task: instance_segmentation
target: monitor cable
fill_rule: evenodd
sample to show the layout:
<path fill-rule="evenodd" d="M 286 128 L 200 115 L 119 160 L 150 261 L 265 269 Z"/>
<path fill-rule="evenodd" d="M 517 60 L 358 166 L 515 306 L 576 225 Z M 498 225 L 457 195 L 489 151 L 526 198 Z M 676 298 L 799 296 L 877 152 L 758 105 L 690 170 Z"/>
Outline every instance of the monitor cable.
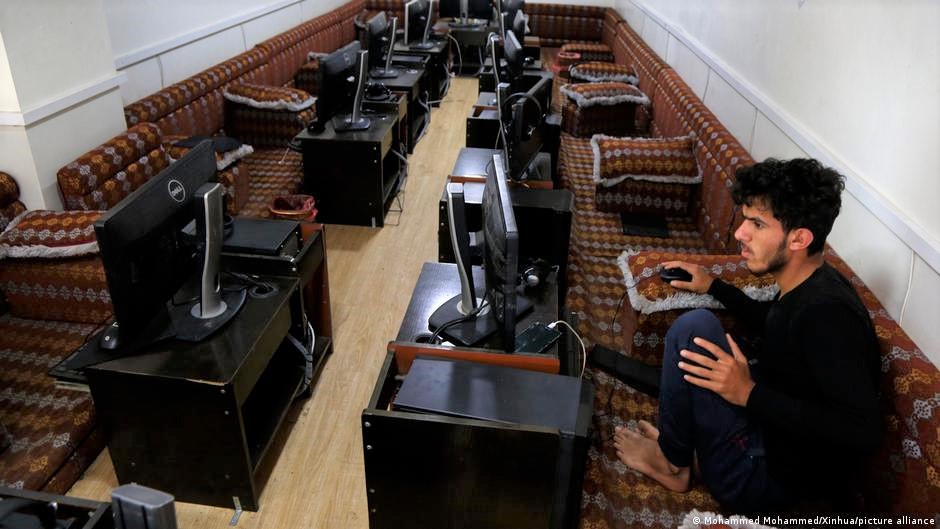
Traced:
<path fill-rule="evenodd" d="M 569 329 L 569 330 L 579 342 L 581 350 L 582 364 L 582 368 L 579 377 L 583 378 L 586 368 L 587 356 L 585 344 L 577 331 L 567 322 L 563 320 L 558 320 L 546 326 L 551 329 L 555 329 L 560 324 L 562 324 Z"/>
<path fill-rule="evenodd" d="M 454 42 L 457 54 L 458 60 L 458 69 L 454 72 L 449 72 L 450 77 L 455 77 L 458 73 L 463 71 L 463 66 L 462 53 L 459 42 L 453 36 L 448 33 L 447 37 Z M 451 70 L 453 65 L 451 64 Z"/>
<path fill-rule="evenodd" d="M 479 314 L 488 304 L 487 298 L 485 298 L 477 307 L 467 314 L 459 318 L 456 318 L 445 323 L 440 326 L 432 333 L 428 339 L 428 344 L 437 345 L 439 344 L 438 340 L 442 332 L 448 328 L 460 323 L 466 322 L 476 318 Z"/>

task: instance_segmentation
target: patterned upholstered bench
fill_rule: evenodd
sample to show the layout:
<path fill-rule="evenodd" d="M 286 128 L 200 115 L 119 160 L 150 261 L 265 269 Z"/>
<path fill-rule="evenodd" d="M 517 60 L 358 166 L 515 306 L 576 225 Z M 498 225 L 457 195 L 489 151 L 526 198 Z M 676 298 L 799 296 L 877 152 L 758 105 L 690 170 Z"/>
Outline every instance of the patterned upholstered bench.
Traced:
<path fill-rule="evenodd" d="M 65 493 L 104 447 L 105 439 L 97 428 L 90 395 L 86 392 L 57 389 L 47 371 L 79 347 L 110 315 L 111 309 L 102 266 L 94 255 L 56 258 L 0 258 L 0 291 L 3 307 L 0 313 L 0 432 L 8 432 L 7 444 L 0 438 L 0 486 Z M 48 251 L 48 244 L 58 244 L 78 223 L 86 227 L 81 231 L 88 237 L 90 222 L 98 213 L 25 213 L 15 182 L 6 173 L 0 173 L 0 228 L 12 228 L 0 237 L 0 255 L 12 253 L 8 242 L 27 254 L 38 255 Z"/>
<path fill-rule="evenodd" d="M 652 365 L 660 364 L 665 331 L 680 313 L 658 300 L 670 294 L 656 276 L 656 264 L 675 257 L 709 263 L 726 275 L 740 268 L 731 231 L 740 221 L 728 191 L 737 169 L 754 161 L 682 80 L 615 12 L 609 8 L 599 18 L 600 33 L 596 40 L 609 46 L 616 62 L 630 67 L 637 75 L 640 89 L 652 99 L 649 126 L 651 137 L 695 136 L 694 154 L 702 176 L 701 186 L 685 214 L 668 217 L 669 237 L 658 238 L 623 235 L 618 214 L 597 208 L 596 181 L 592 178 L 594 159 L 589 139 L 563 134 L 559 156 L 562 181 L 575 195 L 569 263 L 568 307 L 578 313 L 585 342 L 603 344 Z M 884 406 L 889 435 L 857 501 L 859 509 L 935 516 L 940 508 L 940 414 L 940 374 L 889 316 L 868 288 L 830 248 L 826 259 L 852 280 L 869 310 L 881 342 Z M 598 371 L 588 370 L 596 387 L 595 428 L 598 433 L 589 454 L 582 501 L 582 528 L 618 528 L 677 527 L 689 510 L 718 511 L 720 506 L 700 486 L 685 494 L 672 493 L 620 463 L 609 440 L 614 428 L 628 420 L 646 419 L 656 423 L 657 401 Z M 644 200 L 643 194 L 662 193 L 662 188 L 651 182 L 636 186 L 634 200 Z M 735 322 L 721 310 L 718 317 L 731 329 Z"/>

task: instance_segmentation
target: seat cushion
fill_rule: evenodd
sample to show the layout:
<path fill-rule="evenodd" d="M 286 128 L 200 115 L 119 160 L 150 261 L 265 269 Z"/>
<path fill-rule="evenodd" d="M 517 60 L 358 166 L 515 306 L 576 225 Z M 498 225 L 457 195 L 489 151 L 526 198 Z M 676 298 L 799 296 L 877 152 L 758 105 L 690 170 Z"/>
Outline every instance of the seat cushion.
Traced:
<path fill-rule="evenodd" d="M 0 258 L 53 258 L 77 256 L 98 253 L 98 248 L 93 224 L 101 215 L 102 211 L 61 211 L 33 210 L 19 217 L 7 227 L 0 237 Z"/>
<path fill-rule="evenodd" d="M 80 391 L 57 389 L 52 378 L 47 375 L 47 371 L 77 349 L 98 326 L 94 324 L 57 322 L 15 318 L 10 315 L 0 316 L 0 421 L 8 427 L 13 442 L 0 458 L 0 486 L 42 491 L 62 469 L 77 464 L 73 456 L 91 435 L 96 424 L 90 393 Z M 81 473 L 72 472 L 71 482 L 66 483 L 65 474 L 61 476 L 56 486 L 59 491 L 67 490 Z M 84 455 L 82 470 L 96 456 L 96 452 Z M 98 441 L 93 448 L 100 452 L 102 444 Z"/>

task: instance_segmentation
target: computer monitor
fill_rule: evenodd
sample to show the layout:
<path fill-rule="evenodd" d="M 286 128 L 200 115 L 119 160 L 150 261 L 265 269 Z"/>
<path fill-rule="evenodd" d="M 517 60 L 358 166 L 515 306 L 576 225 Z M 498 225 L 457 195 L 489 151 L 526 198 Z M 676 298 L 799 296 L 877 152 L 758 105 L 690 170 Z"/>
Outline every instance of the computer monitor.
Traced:
<path fill-rule="evenodd" d="M 515 349 L 515 321 L 533 306 L 528 299 L 517 295 L 519 251 L 518 232 L 509 195 L 502 155 L 496 154 L 488 167 L 483 199 L 483 225 L 485 294 L 483 300 L 477 299 L 470 260 L 469 243 L 463 198 L 462 184 L 449 183 L 446 190 L 447 207 L 450 232 L 462 293 L 451 298 L 438 307 L 429 319 L 429 329 L 453 343 L 473 347 L 498 332 L 504 350 L 511 352 Z"/>
<path fill-rule="evenodd" d="M 525 2 L 524 0 L 501 0 L 501 8 L 504 13 L 508 13 L 509 15 L 508 20 L 513 21 L 517 13 L 524 10 Z"/>
<path fill-rule="evenodd" d="M 432 8 L 433 0 L 409 0 L 405 5 L 405 42 L 411 49 L 428 49 L 433 48 L 434 44 L 428 41 L 428 36 L 430 29 Z"/>
<path fill-rule="evenodd" d="M 522 10 L 518 10 L 515 14 L 511 16 L 511 31 L 518 37 L 522 37 L 523 39 L 527 32 L 527 18 Z"/>
<path fill-rule="evenodd" d="M 487 298 L 506 352 L 514 350 L 515 342 L 515 329 L 517 317 L 531 309 L 531 301 L 517 295 L 519 255 L 519 235 L 508 187 L 507 176 L 503 169 L 504 165 L 500 154 L 493 154 L 493 171 L 488 171 L 482 200 L 484 250 L 483 261 Z"/>
<path fill-rule="evenodd" d="M 492 5 L 491 0 L 440 0 L 439 5 L 439 15 L 442 17 L 448 17 L 456 19 L 462 19 L 465 23 L 467 18 L 489 20 L 492 14 Z"/>
<path fill-rule="evenodd" d="M 316 104 L 317 120 L 323 127 L 333 116 L 347 108 L 354 98 L 356 68 L 358 55 L 361 50 L 361 44 L 357 41 L 353 41 L 348 44 L 330 53 L 320 60 L 319 71 L 319 92 Z"/>
<path fill-rule="evenodd" d="M 514 32 L 512 31 L 507 31 L 503 43 L 503 56 L 507 66 L 508 79 L 502 81 L 510 83 L 515 91 L 519 91 L 521 87 L 521 79 L 524 71 L 525 59 L 523 48 Z"/>
<path fill-rule="evenodd" d="M 96 221 L 95 231 L 114 311 L 114 323 L 102 334 L 99 343 L 102 348 L 132 351 L 161 339 L 172 337 L 194 341 L 204 339 L 224 325 L 238 311 L 245 299 L 245 291 L 221 292 L 218 270 L 222 241 L 222 186 L 216 182 L 216 161 L 211 142 L 207 140 L 199 144 L 176 162 L 138 188 Z M 198 284 L 198 296 L 189 295 L 184 302 L 173 302 L 174 296 L 187 284 Z M 195 238 L 185 233 L 184 228 L 195 220 L 197 229 Z"/>
<path fill-rule="evenodd" d="M 542 148 L 542 140 L 540 131 L 545 109 L 539 101 L 545 91 L 550 91 L 550 84 L 542 79 L 527 92 L 514 92 L 510 95 L 510 84 L 504 83 L 497 84 L 497 105 L 505 172 L 512 180 L 521 180 L 530 176 L 531 163 Z"/>
<path fill-rule="evenodd" d="M 369 54 L 370 77 L 377 79 L 396 78 L 401 72 L 391 66 L 392 48 L 391 44 L 394 40 L 394 36 L 397 29 L 397 17 L 392 17 L 390 23 L 387 17 L 383 10 L 367 22 L 367 43 Z"/>
<path fill-rule="evenodd" d="M 368 74 L 369 51 L 361 49 L 358 53 L 358 59 L 356 63 L 356 75 L 353 84 L 355 86 L 353 94 L 352 107 L 350 113 L 342 112 L 333 116 L 332 123 L 335 131 L 339 132 L 367 130 L 371 125 L 371 119 L 367 117 L 362 116 L 362 105 Z"/>

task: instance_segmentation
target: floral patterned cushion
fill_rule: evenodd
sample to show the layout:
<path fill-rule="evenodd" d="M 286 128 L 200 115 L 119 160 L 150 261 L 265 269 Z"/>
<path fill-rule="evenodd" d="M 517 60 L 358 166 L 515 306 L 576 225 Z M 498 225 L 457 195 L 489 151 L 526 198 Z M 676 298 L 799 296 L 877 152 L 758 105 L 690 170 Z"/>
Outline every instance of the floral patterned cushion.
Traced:
<path fill-rule="evenodd" d="M 223 171 L 236 162 L 254 152 L 253 146 L 239 143 L 238 147 L 229 150 L 221 151 L 216 147 L 215 153 L 216 163 L 218 171 Z M 194 136 L 184 139 L 178 136 L 169 136 L 165 138 L 164 148 L 172 161 L 178 160 L 190 150 L 194 146 L 190 140 L 201 136 Z M 213 139 L 202 135 L 201 138 L 209 139 Z"/>
<path fill-rule="evenodd" d="M 600 82 L 598 83 L 586 83 L 565 85 L 560 89 L 563 94 L 576 103 L 579 108 L 591 107 L 597 105 L 610 106 L 625 103 L 630 103 L 644 105 L 649 105 L 651 100 L 637 87 L 621 82 Z"/>
<path fill-rule="evenodd" d="M 26 210 L 25 205 L 19 201 L 19 191 L 18 186 L 13 178 L 6 173 L 0 171 L 0 232 L 4 231 L 12 220 L 21 214 Z"/>
<path fill-rule="evenodd" d="M 591 141 L 594 157 L 593 175 L 596 182 L 605 187 L 610 187 L 628 179 L 662 183 L 695 184 L 703 181 L 693 152 L 694 142 L 691 136 L 672 138 L 622 138 L 597 134 L 592 137 Z"/>
<path fill-rule="evenodd" d="M 775 297 L 779 289 L 771 275 L 754 276 L 747 268 L 744 260 L 738 256 L 720 255 L 701 255 L 661 252 L 636 252 L 624 251 L 618 261 L 633 309 L 643 314 L 682 309 L 705 308 L 720 309 L 724 307 L 710 295 L 691 292 L 674 288 L 659 278 L 659 272 L 664 262 L 679 260 L 705 267 L 715 277 L 738 288 L 754 299 L 768 301 Z"/>
<path fill-rule="evenodd" d="M 306 92 L 297 89 L 244 83 L 236 83 L 227 87 L 224 93 L 225 100 L 246 105 L 254 108 L 274 110 L 281 110 L 300 111 L 311 107 L 315 102 L 315 98 Z"/>
<path fill-rule="evenodd" d="M 569 75 L 572 79 L 590 82 L 622 82 L 637 86 L 639 81 L 636 73 L 633 68 L 628 66 L 609 62 L 592 61 L 578 64 L 571 67 L 569 71 Z"/>
<path fill-rule="evenodd" d="M 98 249 L 94 229 L 94 223 L 101 215 L 102 211 L 51 211 L 39 210 L 26 213 L 14 220 L 0 236 L 0 258 L 8 257 L 19 258 L 45 258 L 68 257 L 96 253 Z"/>

